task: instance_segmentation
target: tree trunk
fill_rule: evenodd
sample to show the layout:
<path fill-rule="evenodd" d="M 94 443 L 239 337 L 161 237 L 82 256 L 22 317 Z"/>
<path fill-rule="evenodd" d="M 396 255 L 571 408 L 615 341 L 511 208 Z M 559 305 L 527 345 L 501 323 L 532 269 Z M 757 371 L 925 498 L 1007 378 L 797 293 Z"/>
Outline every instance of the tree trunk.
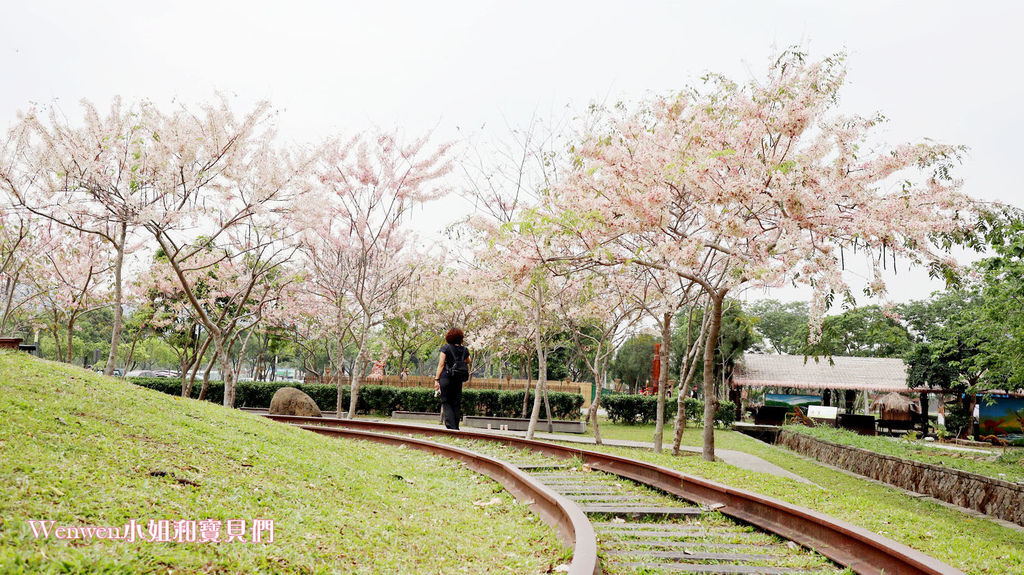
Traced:
<path fill-rule="evenodd" d="M 977 404 L 977 394 L 972 393 L 970 396 L 969 408 L 967 414 L 968 414 L 967 439 L 973 439 L 975 434 L 974 411 Z"/>
<path fill-rule="evenodd" d="M 695 356 L 690 359 L 688 353 L 687 366 L 685 376 L 679 387 L 679 394 L 677 398 L 677 417 L 674 431 L 675 435 L 673 443 L 673 455 L 679 455 L 682 436 L 684 432 L 686 423 L 685 402 L 687 391 L 695 378 L 696 368 L 698 364 Z M 697 340 L 693 345 L 698 347 L 703 340 L 703 329 Z"/>
<path fill-rule="evenodd" d="M 524 393 L 521 417 L 526 419 L 529 406 L 529 396 L 532 385 L 532 358 L 528 356 L 525 361 L 526 367 L 525 373 L 526 385 Z"/>
<path fill-rule="evenodd" d="M 6 326 L 12 312 L 14 292 L 18 282 L 19 274 L 15 273 L 7 276 L 4 286 L 4 305 L 2 309 L 2 314 L 0 314 L 0 335 L 6 334 Z"/>
<path fill-rule="evenodd" d="M 691 363 L 692 339 L 692 324 L 694 309 L 690 304 L 686 327 L 686 344 L 683 355 L 679 358 L 680 364 L 678 372 L 679 376 L 677 395 L 677 412 L 674 424 L 674 434 L 672 452 L 673 456 L 679 455 L 682 436 L 684 431 L 686 422 L 685 403 L 689 383 L 688 376 L 692 369 Z"/>
<path fill-rule="evenodd" d="M 707 461 L 715 461 L 714 444 L 714 420 L 718 405 L 714 374 L 714 356 L 717 345 L 722 319 L 722 310 L 725 291 L 716 291 L 711 294 L 712 303 L 711 310 L 711 320 L 704 351 L 704 420 L 702 457 Z"/>
<path fill-rule="evenodd" d="M 548 433 L 553 433 L 553 423 L 552 414 L 549 401 L 547 381 L 546 376 L 544 379 L 542 398 L 543 397 L 544 406 L 547 420 Z"/>
<path fill-rule="evenodd" d="M 663 445 L 665 403 L 669 371 L 669 357 L 671 341 L 671 332 L 672 312 L 664 312 L 662 323 L 662 342 L 660 352 L 660 363 L 659 384 L 656 411 L 656 422 L 654 436 L 654 453 L 661 453 Z"/>
<path fill-rule="evenodd" d="M 234 380 L 237 381 L 239 373 L 240 374 L 243 361 L 247 352 L 248 343 L 251 336 L 255 330 L 255 327 L 250 327 L 243 341 L 234 374 Z M 237 335 L 233 340 L 233 341 L 237 341 Z M 253 376 L 252 372 L 249 376 Z"/>
<path fill-rule="evenodd" d="M 335 359 L 332 366 L 336 374 L 336 380 L 335 384 L 337 389 L 336 410 L 336 417 L 341 419 L 343 407 L 343 379 L 341 376 L 344 371 L 342 367 L 344 360 L 344 332 L 339 332 L 336 346 Z M 339 323 L 340 321 L 340 312 L 339 314 Z"/>
<path fill-rule="evenodd" d="M 534 397 L 534 402 L 526 436 L 527 439 L 532 439 L 536 429 L 536 425 L 539 417 L 540 403 L 544 386 L 545 388 L 547 359 L 546 352 L 543 341 L 543 323 L 542 319 L 543 301 L 543 292 L 539 283 L 536 284 L 537 296 L 535 310 L 535 327 L 534 342 L 538 359 L 538 379 Z"/>
<path fill-rule="evenodd" d="M 125 252 L 125 247 L 127 232 L 127 223 L 121 221 L 118 232 L 114 270 L 114 313 L 110 349 L 103 375 L 111 376 L 116 366 L 117 353 L 120 341 L 123 324 L 123 298 L 122 271 Z"/>
<path fill-rule="evenodd" d="M 361 379 L 362 367 L 360 364 L 364 351 L 367 332 L 369 328 L 369 321 L 364 321 L 363 329 L 361 330 L 355 362 L 351 375 L 350 398 L 350 403 L 348 413 L 348 418 L 352 420 L 355 416 L 358 396 Z M 338 413 L 341 414 L 341 388 L 339 382 Z"/>
<path fill-rule="evenodd" d="M 601 445 L 602 441 L 600 435 L 598 420 L 598 412 L 601 393 L 603 387 L 600 373 L 604 370 L 599 367 L 592 370 L 595 383 L 595 391 L 592 400 L 592 404 L 588 412 L 587 417 L 590 421 L 594 432 L 595 442 L 596 445 Z M 595 356 L 595 363 L 599 362 Z"/>
<path fill-rule="evenodd" d="M 235 392 L 232 366 L 230 356 L 226 347 L 227 343 L 223 334 L 210 334 L 214 339 L 214 345 L 220 367 L 221 374 L 221 378 L 223 385 L 223 405 L 230 408 L 234 407 Z"/>
<path fill-rule="evenodd" d="M 70 358 L 73 356 L 73 330 L 75 322 L 75 318 L 76 317 L 72 316 L 67 325 L 67 339 L 66 343 L 67 347 L 67 357 Z"/>
<path fill-rule="evenodd" d="M 541 348 L 537 349 L 539 370 L 537 382 L 534 391 L 534 400 L 530 416 L 526 438 L 531 439 L 533 438 L 539 418 L 541 404 L 543 400 L 542 393 L 545 386 L 546 372 L 546 351 Z M 541 345 L 538 340 L 537 345 Z"/>
<path fill-rule="evenodd" d="M 210 376 L 213 365 L 218 361 L 218 353 L 215 348 L 214 355 L 210 359 L 204 372 L 203 381 L 198 399 L 203 400 L 205 399 L 208 393 L 210 380 Z"/>
<path fill-rule="evenodd" d="M 64 354 L 64 347 L 59 338 L 59 332 L 55 319 L 54 323 L 50 329 L 51 334 L 53 337 L 55 345 L 55 354 L 59 362 L 73 363 L 73 359 L 70 356 L 65 359 Z"/>
<path fill-rule="evenodd" d="M 141 325 L 139 329 L 133 337 L 125 362 L 125 374 L 130 371 L 133 366 L 133 358 L 137 343 L 144 329 Z"/>
<path fill-rule="evenodd" d="M 182 368 L 180 375 L 181 383 L 181 397 L 186 398 L 190 392 L 191 388 L 189 384 L 189 369 L 185 365 L 183 361 L 179 364 Z"/>
<path fill-rule="evenodd" d="M 211 338 L 207 337 L 203 343 L 195 358 L 182 396 L 186 398 L 190 397 L 198 370 L 209 346 Z"/>

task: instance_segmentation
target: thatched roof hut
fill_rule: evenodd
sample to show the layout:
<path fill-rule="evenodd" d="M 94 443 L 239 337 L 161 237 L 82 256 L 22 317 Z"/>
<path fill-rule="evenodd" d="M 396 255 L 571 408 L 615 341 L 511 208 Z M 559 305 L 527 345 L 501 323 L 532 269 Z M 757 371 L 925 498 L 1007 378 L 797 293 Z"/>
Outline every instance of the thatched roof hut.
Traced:
<path fill-rule="evenodd" d="M 871 406 L 872 410 L 877 409 L 880 411 L 880 419 L 894 421 L 912 421 L 914 413 L 920 413 L 921 409 L 918 403 L 896 392 L 891 392 L 874 400 Z"/>
<path fill-rule="evenodd" d="M 836 356 L 830 359 L 823 358 L 819 360 L 792 355 L 746 354 L 734 375 L 733 385 L 745 387 L 766 387 L 780 389 L 832 389 L 877 392 L 910 392 L 911 388 L 907 384 L 907 373 L 904 361 L 898 358 L 873 358 Z"/>

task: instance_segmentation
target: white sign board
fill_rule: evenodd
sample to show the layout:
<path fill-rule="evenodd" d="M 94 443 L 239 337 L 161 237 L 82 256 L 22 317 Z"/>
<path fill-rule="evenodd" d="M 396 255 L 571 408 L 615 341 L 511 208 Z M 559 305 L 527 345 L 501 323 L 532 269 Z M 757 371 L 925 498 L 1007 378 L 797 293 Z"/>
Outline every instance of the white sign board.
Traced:
<path fill-rule="evenodd" d="M 813 405 L 808 407 L 808 417 L 820 419 L 837 419 L 838 407 Z"/>

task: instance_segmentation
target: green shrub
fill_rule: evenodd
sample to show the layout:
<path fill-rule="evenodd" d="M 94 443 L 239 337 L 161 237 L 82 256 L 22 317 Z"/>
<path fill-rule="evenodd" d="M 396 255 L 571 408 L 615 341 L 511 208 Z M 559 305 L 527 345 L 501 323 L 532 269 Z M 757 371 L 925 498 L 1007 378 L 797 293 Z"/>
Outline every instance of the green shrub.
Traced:
<path fill-rule="evenodd" d="M 434 396 L 433 388 L 402 388 L 370 385 L 361 387 L 357 404 L 357 413 L 389 416 L 392 411 L 440 412 L 440 399 Z M 323 411 L 332 411 L 336 408 L 337 386 L 327 384 L 305 384 L 290 382 L 239 382 L 236 386 L 236 407 L 268 408 L 275 392 L 282 387 L 294 387 L 309 395 Z M 481 415 L 503 417 L 519 417 L 522 405 L 524 391 L 468 390 L 463 390 L 463 414 L 468 415 Z M 582 413 L 583 395 L 561 392 L 550 392 L 549 397 L 553 417 L 560 419 L 578 419 Z M 128 378 L 131 383 L 173 395 L 181 395 L 181 381 L 173 378 Z M 219 381 L 211 381 L 206 399 L 215 403 L 223 403 L 223 384 Z M 350 400 L 350 390 L 346 385 L 343 389 L 343 405 L 347 406 Z M 202 382 L 197 382 L 192 391 L 191 397 L 198 398 Z"/>
<path fill-rule="evenodd" d="M 651 423 L 656 420 L 657 396 L 619 394 L 610 396 L 602 396 L 601 406 L 605 408 L 609 418 L 614 422 L 630 425 Z M 730 426 L 735 420 L 735 405 L 732 401 L 721 400 L 715 415 L 715 425 Z M 703 419 L 704 401 L 694 398 L 685 398 L 684 405 L 687 421 L 699 424 Z M 665 403 L 665 420 L 675 417 L 678 402 L 674 399 L 667 399 Z"/>

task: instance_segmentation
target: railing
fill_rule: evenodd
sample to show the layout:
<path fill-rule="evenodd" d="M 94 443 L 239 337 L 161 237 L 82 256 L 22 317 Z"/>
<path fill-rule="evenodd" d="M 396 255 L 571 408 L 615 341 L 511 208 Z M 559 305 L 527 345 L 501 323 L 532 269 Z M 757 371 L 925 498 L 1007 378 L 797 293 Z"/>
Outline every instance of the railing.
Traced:
<path fill-rule="evenodd" d="M 381 385 L 408 388 L 433 388 L 433 378 L 429 376 L 412 376 L 386 375 L 382 377 L 373 378 L 367 377 L 362 380 L 363 385 Z M 523 379 L 493 378 L 478 378 L 474 377 L 464 385 L 464 389 L 507 390 L 518 391 L 527 389 L 527 380 Z M 547 385 L 550 392 L 558 392 L 581 393 L 584 386 L 589 389 L 590 383 L 585 383 L 562 381 L 548 381 Z M 307 375 L 304 383 L 325 383 L 337 385 L 339 376 L 313 376 Z M 349 376 L 340 376 L 343 384 L 347 385 L 351 382 Z M 536 379 L 530 382 L 530 390 L 536 386 Z"/>

